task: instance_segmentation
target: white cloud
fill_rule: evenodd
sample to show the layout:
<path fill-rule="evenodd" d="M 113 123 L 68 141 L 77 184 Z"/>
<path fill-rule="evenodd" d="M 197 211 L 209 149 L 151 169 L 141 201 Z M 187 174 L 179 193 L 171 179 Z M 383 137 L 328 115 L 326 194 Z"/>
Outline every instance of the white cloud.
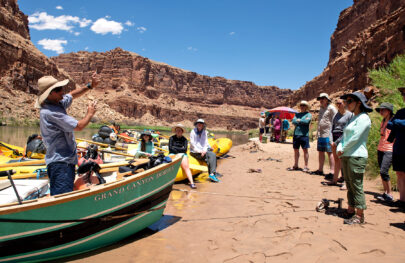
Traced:
<path fill-rule="evenodd" d="M 128 20 L 128 21 L 125 22 L 125 26 L 126 25 L 131 27 L 135 25 L 134 23 Z"/>
<path fill-rule="evenodd" d="M 86 52 L 89 48 L 87 45 L 85 48 Z"/>
<path fill-rule="evenodd" d="M 187 50 L 192 51 L 195 51 L 193 52 L 198 51 L 198 49 L 191 46 L 187 47 Z"/>
<path fill-rule="evenodd" d="M 88 26 L 92 21 L 84 18 L 80 18 L 76 16 L 71 16 L 63 15 L 56 17 L 49 15 L 45 12 L 37 12 L 27 18 L 29 19 L 29 24 L 30 28 L 33 28 L 39 30 L 60 30 L 71 31 L 77 23 L 81 28 Z"/>
<path fill-rule="evenodd" d="M 143 33 L 148 30 L 146 29 L 148 28 L 141 26 L 136 28 L 138 32 L 139 31 L 141 33 Z"/>
<path fill-rule="evenodd" d="M 235 34 L 235 32 L 230 32 L 229 35 L 231 35 L 231 36 Z"/>
<path fill-rule="evenodd" d="M 121 23 L 119 22 L 114 21 L 105 19 L 106 18 L 100 18 L 94 22 L 90 29 L 95 33 L 104 35 L 108 33 L 112 33 L 114 35 L 119 35 L 123 31 L 123 27 Z"/>
<path fill-rule="evenodd" d="M 75 32 L 73 33 L 75 36 L 79 36 L 80 34 L 80 32 Z"/>
<path fill-rule="evenodd" d="M 49 39 L 43 39 L 38 41 L 38 44 L 42 46 L 45 50 L 49 50 L 54 51 L 58 54 L 60 54 L 64 52 L 64 48 L 63 45 L 65 45 L 69 42 L 67 40 Z"/>
<path fill-rule="evenodd" d="M 55 7 L 57 10 L 63 10 L 63 7 L 59 5 Z"/>

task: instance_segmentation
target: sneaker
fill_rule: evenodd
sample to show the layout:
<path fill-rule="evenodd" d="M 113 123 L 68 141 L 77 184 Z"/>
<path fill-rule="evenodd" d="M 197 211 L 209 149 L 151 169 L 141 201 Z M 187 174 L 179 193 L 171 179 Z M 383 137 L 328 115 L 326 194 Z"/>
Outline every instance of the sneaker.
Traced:
<path fill-rule="evenodd" d="M 209 177 L 210 178 L 212 182 L 220 182 L 220 180 L 214 175 L 216 174 L 210 174 Z"/>
<path fill-rule="evenodd" d="M 385 193 L 381 195 L 383 196 L 381 197 L 385 200 L 383 201 L 389 202 L 393 202 L 394 198 L 393 200 L 393 196 L 386 193 Z"/>
<path fill-rule="evenodd" d="M 361 217 L 357 215 L 355 215 L 349 219 L 344 219 L 344 224 L 352 225 L 357 224 L 364 224 L 364 216 Z"/>
<path fill-rule="evenodd" d="M 194 183 L 189 185 L 191 189 L 197 189 L 196 185 Z"/>

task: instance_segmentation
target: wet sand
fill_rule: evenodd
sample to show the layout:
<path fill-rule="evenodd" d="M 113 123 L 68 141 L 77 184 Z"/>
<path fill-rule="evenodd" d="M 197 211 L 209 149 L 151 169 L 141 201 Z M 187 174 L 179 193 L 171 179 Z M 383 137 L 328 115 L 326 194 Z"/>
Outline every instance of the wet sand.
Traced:
<path fill-rule="evenodd" d="M 285 170 L 293 164 L 292 144 L 261 143 L 262 151 L 248 148 L 250 144 L 233 147 L 230 153 L 234 158 L 221 161 L 218 171 L 224 175 L 219 184 L 204 182 L 198 183 L 197 191 L 190 191 L 188 186 L 181 184 L 175 185 L 162 220 L 148 229 L 112 246 L 68 259 L 73 262 L 369 262 L 405 262 L 405 212 L 375 202 L 374 193 L 379 193 L 381 189 L 379 180 L 365 181 L 365 188 L 368 208 L 365 213 L 366 224 L 353 226 L 343 225 L 343 219 L 335 215 L 315 211 L 316 204 L 323 198 L 336 199 L 341 197 L 345 199 L 343 207 L 346 208 L 346 191 L 341 191 L 338 187 L 322 186 L 322 177 L 297 171 L 291 172 Z M 317 167 L 317 153 L 315 147 L 311 144 L 309 168 L 314 171 Z M 248 173 L 249 168 L 262 169 L 263 173 Z M 261 160 L 269 157 L 280 160 Z M 331 204 L 331 208 L 337 208 L 337 204 Z M 398 193 L 394 193 L 394 197 L 398 199 Z"/>

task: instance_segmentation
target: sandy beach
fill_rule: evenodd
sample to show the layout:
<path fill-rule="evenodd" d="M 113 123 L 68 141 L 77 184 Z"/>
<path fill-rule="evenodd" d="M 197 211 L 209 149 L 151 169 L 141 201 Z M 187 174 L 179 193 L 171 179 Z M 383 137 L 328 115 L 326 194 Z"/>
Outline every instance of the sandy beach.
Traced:
<path fill-rule="evenodd" d="M 321 185 L 324 178 L 300 172 L 287 172 L 286 168 L 293 164 L 293 152 L 291 144 L 279 144 L 275 143 L 261 144 L 262 151 L 248 147 L 253 143 L 232 148 L 230 154 L 235 157 L 220 161 L 218 171 L 224 175 L 218 184 L 204 182 L 198 183 L 197 191 L 190 191 L 189 187 L 183 184 L 176 184 L 164 213 L 165 215 L 159 223 L 117 244 L 85 254 L 69 258 L 73 262 L 244 262 L 405 262 L 405 216 L 404 211 L 375 202 L 374 193 L 381 193 L 380 180 L 366 180 L 365 187 L 368 208 L 365 213 L 366 224 L 353 226 L 343 225 L 343 219 L 336 215 L 337 204 L 331 204 L 331 213 L 316 212 L 315 207 L 322 198 L 334 199 L 345 198 L 343 206 L 346 209 L 346 192 L 334 187 Z M 317 148 L 311 145 L 309 166 L 312 171 L 317 168 Z M 248 173 L 249 168 L 261 169 L 263 173 Z M 396 191 L 393 197 L 398 198 Z M 270 157 L 274 160 L 265 160 Z"/>

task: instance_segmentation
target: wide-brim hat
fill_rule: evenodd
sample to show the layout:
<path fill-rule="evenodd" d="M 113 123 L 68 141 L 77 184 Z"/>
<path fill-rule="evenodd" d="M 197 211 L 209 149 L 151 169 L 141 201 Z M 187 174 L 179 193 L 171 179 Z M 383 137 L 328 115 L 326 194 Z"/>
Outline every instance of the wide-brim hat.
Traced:
<path fill-rule="evenodd" d="M 172 128 L 172 132 L 175 133 L 176 128 L 181 128 L 184 134 L 186 132 L 184 126 L 181 124 L 177 124 L 173 127 Z"/>
<path fill-rule="evenodd" d="M 331 100 L 328 95 L 327 93 L 321 93 L 317 98 L 318 101 L 323 98 L 325 98 L 329 101 L 331 101 Z"/>
<path fill-rule="evenodd" d="M 371 112 L 374 110 L 369 106 L 367 105 L 367 101 L 368 101 L 366 97 L 362 92 L 357 91 L 349 94 L 345 94 L 339 98 L 346 100 L 349 97 L 357 98 L 362 104 L 366 112 Z"/>
<path fill-rule="evenodd" d="M 202 119 L 198 119 L 194 124 L 195 127 L 198 123 L 202 123 L 205 127 L 206 125 L 206 124 L 204 120 Z"/>
<path fill-rule="evenodd" d="M 393 104 L 386 102 L 384 102 L 380 104 L 375 110 L 378 112 L 380 112 L 381 109 L 386 109 L 392 112 L 390 113 L 393 113 L 394 109 Z"/>
<path fill-rule="evenodd" d="M 309 103 L 305 100 L 301 100 L 303 101 L 300 101 L 299 106 L 303 105 L 309 108 L 310 107 Z"/>
<path fill-rule="evenodd" d="M 141 140 L 144 135 L 145 135 L 149 136 L 152 141 L 153 138 L 152 133 L 149 131 L 144 131 L 142 132 L 141 132 L 140 136 Z"/>
<path fill-rule="evenodd" d="M 66 80 L 59 81 L 52 76 L 43 76 L 45 77 L 41 77 L 38 81 L 38 86 L 39 92 L 37 100 L 35 104 L 36 109 L 37 108 L 41 108 L 41 105 L 46 99 L 49 95 L 52 90 L 58 87 L 62 87 L 67 85 L 69 83 L 69 79 L 64 79 Z"/>

